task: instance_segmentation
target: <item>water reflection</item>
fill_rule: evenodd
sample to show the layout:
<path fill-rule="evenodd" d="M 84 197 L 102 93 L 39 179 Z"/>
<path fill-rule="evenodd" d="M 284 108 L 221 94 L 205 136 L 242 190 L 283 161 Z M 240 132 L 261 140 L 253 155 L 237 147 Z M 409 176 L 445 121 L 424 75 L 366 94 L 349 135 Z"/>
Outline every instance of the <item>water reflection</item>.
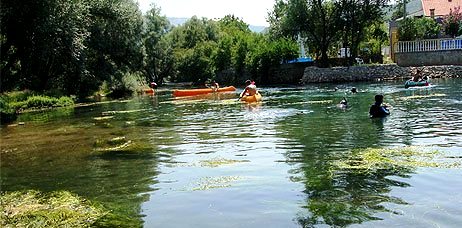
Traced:
<path fill-rule="evenodd" d="M 444 158 L 457 162 L 462 148 L 462 111 L 460 79 L 457 83 L 444 82 L 427 90 L 405 90 L 398 82 L 380 83 L 356 83 L 337 85 L 338 91 L 331 85 L 312 85 L 305 87 L 277 88 L 262 88 L 263 102 L 251 105 L 237 101 L 237 93 L 201 97 L 173 98 L 170 93 L 157 93 L 153 96 L 141 96 L 125 101 L 112 101 L 75 108 L 65 114 L 35 113 L 20 116 L 26 125 L 1 128 L 1 174 L 2 191 L 36 189 L 44 191 L 68 190 L 107 206 L 114 213 L 101 222 L 101 226 L 160 227 L 210 226 L 217 227 L 282 227 L 343 226 L 374 223 L 389 224 L 406 216 L 402 211 L 417 209 L 421 212 L 434 201 L 425 194 L 431 191 L 431 198 L 443 199 L 460 185 L 455 182 L 461 171 L 446 170 L 441 174 L 432 170 L 420 170 L 404 166 L 361 172 L 338 167 L 337 162 L 354 158 L 356 149 L 367 148 L 387 148 L 417 145 L 432 147 L 443 151 Z M 376 93 L 382 93 L 392 108 L 392 114 L 385 119 L 369 119 L 368 110 Z M 448 220 L 457 224 L 460 208 L 454 203 L 446 202 L 443 209 L 451 212 L 450 216 L 440 217 L 443 212 L 437 212 L 432 222 L 442 224 Z M 336 107 L 341 98 L 346 96 L 349 105 L 347 109 Z M 433 191 L 435 178 L 443 188 Z M 353 94 L 348 92 L 354 85 L 360 92 Z M 409 226 L 413 221 L 409 218 L 402 224 Z M 462 199 L 456 195 L 450 200 L 455 201 Z M 413 192 L 403 196 L 406 191 Z"/>
<path fill-rule="evenodd" d="M 26 190 L 31 189 L 48 192 L 64 189 L 101 204 L 111 211 L 103 220 L 99 221 L 98 226 L 121 226 L 138 227 L 142 225 L 141 203 L 149 199 L 145 192 L 152 191 L 151 185 L 156 183 L 158 153 L 155 144 L 151 143 L 144 131 L 148 129 L 137 122 L 144 113 L 144 104 L 135 102 L 131 103 L 122 102 L 90 107 L 75 108 L 78 115 L 71 118 L 62 118 L 72 114 L 62 115 L 63 108 L 53 111 L 45 115 L 38 113 L 31 113 L 20 117 L 22 121 L 27 121 L 24 126 L 2 128 L 1 169 L 2 191 Z M 95 117 L 108 116 L 114 117 L 110 119 L 99 119 Z"/>
<path fill-rule="evenodd" d="M 390 169 L 380 169 L 373 172 L 356 172 L 352 170 L 341 170 L 333 164 L 337 161 L 345 160 L 352 156 L 351 150 L 355 148 L 378 147 L 390 147 L 394 145 L 412 145 L 417 143 L 415 139 L 435 137 L 446 135 L 450 140 L 435 140 L 431 142 L 419 141 L 418 145 L 428 143 L 435 145 L 448 146 L 448 142 L 456 140 L 459 148 L 462 145 L 455 135 L 460 133 L 460 113 L 461 107 L 459 106 L 453 110 L 451 103 L 441 102 L 440 98 L 447 99 L 451 95 L 442 95 L 436 91 L 421 90 L 407 91 L 400 91 L 392 89 L 386 89 L 386 96 L 394 109 L 391 117 L 379 119 L 367 119 L 367 97 L 373 97 L 375 93 L 356 94 L 347 98 L 352 106 L 347 112 L 334 108 L 326 109 L 314 102 L 308 102 L 314 99 L 321 100 L 327 100 L 332 99 L 332 91 L 319 91 L 314 98 L 309 92 L 301 100 L 286 106 L 295 108 L 312 110 L 313 112 L 285 119 L 279 123 L 280 131 L 285 138 L 290 138 L 299 142 L 303 149 L 297 148 L 289 149 L 285 155 L 288 163 L 294 164 L 296 168 L 289 171 L 292 175 L 290 180 L 304 184 L 306 197 L 304 207 L 307 211 L 298 213 L 295 220 L 303 227 L 312 227 L 324 224 L 336 227 L 340 227 L 383 219 L 382 213 L 400 214 L 392 208 L 384 205 L 408 205 L 406 201 L 389 193 L 395 188 L 411 187 L 407 180 L 415 173 L 416 169 L 403 166 Z M 339 97 L 344 95 L 334 93 L 334 97 Z M 280 99 L 287 98 L 283 95 Z"/>

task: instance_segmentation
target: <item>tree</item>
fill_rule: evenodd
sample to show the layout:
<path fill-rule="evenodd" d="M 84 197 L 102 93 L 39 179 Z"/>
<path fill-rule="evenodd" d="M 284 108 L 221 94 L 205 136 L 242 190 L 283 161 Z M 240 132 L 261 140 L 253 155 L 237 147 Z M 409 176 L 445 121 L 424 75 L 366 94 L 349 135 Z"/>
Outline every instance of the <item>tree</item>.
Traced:
<path fill-rule="evenodd" d="M 405 0 L 401 0 L 396 2 L 398 3 L 397 4 L 393 6 L 394 11 L 393 12 L 391 16 L 391 20 L 395 20 L 404 17 L 404 1 L 408 2 Z"/>
<path fill-rule="evenodd" d="M 117 89 L 123 89 L 124 83 L 121 81 L 124 75 L 142 70 L 143 62 L 143 56 L 142 52 L 143 42 L 142 38 L 143 24 L 143 17 L 136 4 L 131 0 L 116 0 L 112 1 L 98 0 L 91 1 L 90 18 L 92 22 L 89 28 L 91 34 L 86 43 L 87 47 L 87 69 L 91 76 L 85 84 L 89 84 L 94 91 L 104 80 L 108 83 L 112 90 Z"/>
<path fill-rule="evenodd" d="M 168 33 L 166 38 L 171 44 L 174 59 L 174 63 L 171 78 L 174 81 L 189 81 L 202 83 L 202 82 L 213 77 L 216 69 L 212 58 L 213 58 L 217 45 L 218 37 L 218 30 L 216 22 L 205 18 L 199 19 L 196 17 L 192 17 L 183 25 L 173 28 L 171 32 Z"/>
<path fill-rule="evenodd" d="M 56 0 L 18 1 L 6 0 L 1 4 L 1 68 L 2 82 L 1 91 L 26 88 L 39 91 L 56 89 L 66 94 L 74 94 L 78 92 L 75 81 L 79 81 L 86 73 L 83 67 L 84 61 L 85 40 L 90 35 L 86 29 L 88 25 L 88 6 L 84 0 Z"/>
<path fill-rule="evenodd" d="M 399 40 L 404 41 L 410 41 L 418 39 L 430 39 L 437 38 L 439 33 L 441 29 L 437 22 L 433 19 L 429 18 L 409 18 L 401 20 L 398 25 L 398 34 Z"/>
<path fill-rule="evenodd" d="M 364 41 L 367 37 L 366 29 L 375 23 L 383 23 L 383 14 L 382 7 L 384 7 L 387 0 L 340 0 L 335 3 L 337 9 L 341 9 L 340 15 L 337 19 L 338 27 L 342 29 L 342 33 L 344 47 L 350 47 L 351 60 L 357 57 L 360 43 Z"/>
<path fill-rule="evenodd" d="M 462 35 L 462 12 L 460 12 L 460 6 L 458 7 L 453 8 L 455 9 L 451 9 L 449 15 L 445 16 L 443 19 L 443 27 L 446 34 L 452 36 L 450 37 L 455 37 L 461 35 Z"/>
<path fill-rule="evenodd" d="M 1 69 L 2 91 L 16 89 L 30 89 L 36 91 L 54 91 L 68 95 L 73 94 L 83 97 L 98 89 L 103 81 L 108 81 L 110 85 L 122 85 L 122 77 L 128 73 L 140 71 L 142 64 L 142 45 L 141 35 L 143 20 L 136 4 L 131 0 L 115 0 L 111 1 L 99 0 L 28 0 L 22 1 L 4 0 L 1 5 L 1 58 L 0 65 Z"/>
<path fill-rule="evenodd" d="M 160 9 L 153 5 L 152 7 L 145 16 L 145 30 L 143 36 L 144 46 L 145 50 L 144 71 L 145 76 L 147 82 L 155 82 L 160 85 L 162 84 L 164 79 L 173 73 L 173 66 L 174 62 L 173 57 L 173 49 L 171 44 L 165 36 L 171 29 L 171 25 L 166 17 L 160 15 Z"/>
<path fill-rule="evenodd" d="M 287 31 L 290 28 L 296 28 L 291 31 L 292 35 L 300 32 L 307 37 L 309 42 L 312 42 L 316 52 L 320 58 L 320 67 L 329 67 L 328 52 L 330 45 L 338 38 L 339 24 L 335 22 L 339 15 L 340 11 L 335 6 L 332 1 L 320 0 L 289 0 L 288 5 L 286 21 L 283 24 Z"/>

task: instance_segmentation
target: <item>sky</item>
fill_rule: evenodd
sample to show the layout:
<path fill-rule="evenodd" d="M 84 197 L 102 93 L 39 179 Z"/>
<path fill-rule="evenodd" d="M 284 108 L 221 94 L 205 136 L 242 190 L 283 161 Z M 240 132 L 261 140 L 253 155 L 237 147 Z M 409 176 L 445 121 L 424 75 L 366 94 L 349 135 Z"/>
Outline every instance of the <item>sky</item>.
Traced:
<path fill-rule="evenodd" d="M 261 26 L 268 26 L 266 19 L 269 11 L 272 10 L 275 0 L 137 0 L 141 10 L 144 13 L 151 8 L 151 3 L 154 3 L 157 7 L 161 9 L 161 15 L 164 15 L 168 17 L 189 18 L 195 15 L 200 18 L 205 17 L 211 19 L 224 17 L 225 15 L 232 14 L 237 17 L 242 19 L 246 23 L 250 25 Z"/>

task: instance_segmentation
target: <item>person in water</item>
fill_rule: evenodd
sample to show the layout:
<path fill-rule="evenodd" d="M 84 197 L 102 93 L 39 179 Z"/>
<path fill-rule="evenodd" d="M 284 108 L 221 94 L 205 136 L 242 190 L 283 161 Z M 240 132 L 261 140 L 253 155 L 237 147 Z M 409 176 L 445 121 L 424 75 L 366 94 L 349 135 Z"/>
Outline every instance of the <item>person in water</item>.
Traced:
<path fill-rule="evenodd" d="M 156 84 L 158 83 L 152 82 L 151 81 L 150 86 L 152 89 L 157 89 L 158 85 Z"/>
<path fill-rule="evenodd" d="M 252 96 L 258 93 L 257 88 L 254 81 L 248 80 L 246 80 L 245 84 L 246 86 L 243 92 L 241 93 L 239 98 L 242 98 L 244 96 Z"/>
<path fill-rule="evenodd" d="M 206 83 L 206 87 L 211 88 L 214 92 L 218 91 L 219 87 L 220 87 L 218 83 L 214 80 L 209 84 Z"/>
<path fill-rule="evenodd" d="M 389 109 L 388 111 L 387 106 L 383 105 L 382 106 L 383 100 L 383 95 L 376 95 L 375 98 L 375 104 L 373 104 L 370 108 L 369 113 L 371 118 L 378 117 L 385 117 L 390 114 Z"/>
<path fill-rule="evenodd" d="M 348 106 L 348 102 L 346 98 L 344 97 L 343 97 L 339 104 L 340 108 L 347 108 Z"/>

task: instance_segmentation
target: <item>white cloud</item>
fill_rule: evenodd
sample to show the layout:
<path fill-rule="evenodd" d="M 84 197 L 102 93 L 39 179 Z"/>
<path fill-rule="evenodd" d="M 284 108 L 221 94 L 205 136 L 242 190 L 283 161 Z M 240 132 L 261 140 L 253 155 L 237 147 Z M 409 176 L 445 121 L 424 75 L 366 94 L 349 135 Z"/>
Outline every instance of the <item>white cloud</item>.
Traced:
<path fill-rule="evenodd" d="M 137 0 L 143 13 L 149 10 L 152 3 L 161 8 L 161 14 L 165 15 L 168 17 L 184 17 L 189 18 L 193 16 L 212 18 L 220 18 L 226 15 L 231 14 L 243 19 L 247 23 L 253 25 L 259 25 L 268 26 L 266 19 L 268 13 L 272 8 L 274 4 L 274 0 Z"/>

